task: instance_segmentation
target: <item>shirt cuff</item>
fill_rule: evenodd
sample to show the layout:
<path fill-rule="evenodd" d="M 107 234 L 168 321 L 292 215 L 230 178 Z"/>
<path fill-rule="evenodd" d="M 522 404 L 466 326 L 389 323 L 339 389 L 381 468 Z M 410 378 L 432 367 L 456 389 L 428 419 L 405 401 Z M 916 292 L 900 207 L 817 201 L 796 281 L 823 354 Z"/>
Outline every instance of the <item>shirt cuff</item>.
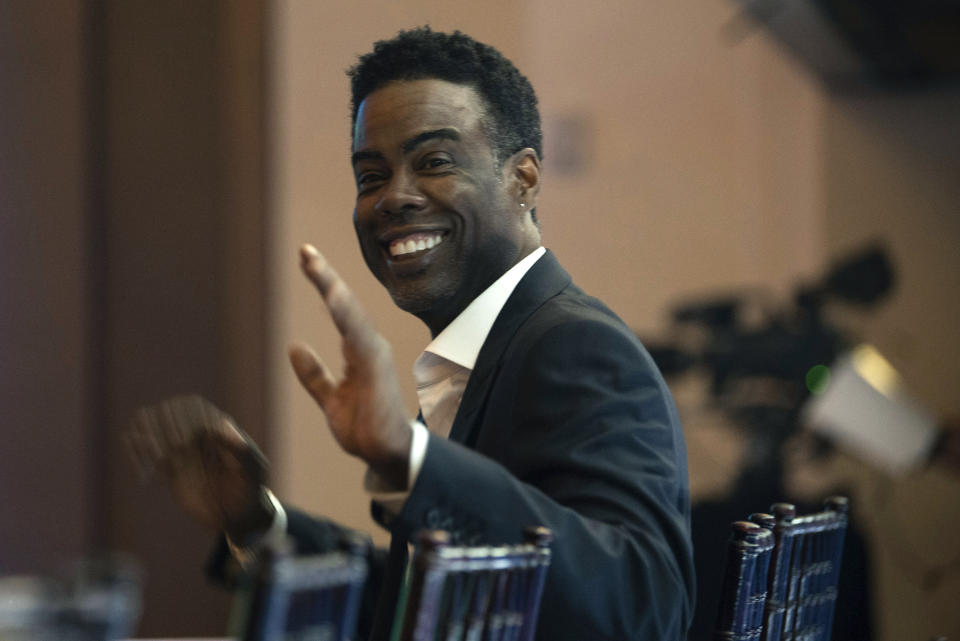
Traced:
<path fill-rule="evenodd" d="M 231 554 L 245 570 L 256 561 L 259 553 L 265 546 L 274 546 L 279 547 L 283 545 L 286 539 L 287 523 L 287 515 L 281 504 L 272 492 L 267 488 L 262 489 L 275 511 L 273 520 L 269 528 L 253 540 L 245 545 L 237 545 L 229 536 L 225 536 Z"/>
<path fill-rule="evenodd" d="M 429 431 L 423 423 L 417 420 L 412 420 L 410 424 L 412 429 L 411 447 L 408 462 L 408 473 L 407 486 L 403 488 L 393 487 L 368 467 L 364 479 L 364 488 L 371 498 L 393 513 L 398 514 L 414 485 L 424 462 L 429 438 Z"/>

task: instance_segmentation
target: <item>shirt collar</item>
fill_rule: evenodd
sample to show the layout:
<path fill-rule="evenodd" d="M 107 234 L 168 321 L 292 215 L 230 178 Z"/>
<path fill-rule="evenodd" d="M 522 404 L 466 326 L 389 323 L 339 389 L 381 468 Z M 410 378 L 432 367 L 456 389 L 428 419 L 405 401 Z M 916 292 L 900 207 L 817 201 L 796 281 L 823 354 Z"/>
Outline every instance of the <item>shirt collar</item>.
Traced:
<path fill-rule="evenodd" d="M 528 271 L 546 251 L 543 247 L 538 247 L 506 272 L 477 297 L 438 335 L 429 344 L 423 351 L 431 353 L 453 362 L 465 368 L 472 370 L 484 342 L 493 324 L 506 302 L 519 282 Z"/>

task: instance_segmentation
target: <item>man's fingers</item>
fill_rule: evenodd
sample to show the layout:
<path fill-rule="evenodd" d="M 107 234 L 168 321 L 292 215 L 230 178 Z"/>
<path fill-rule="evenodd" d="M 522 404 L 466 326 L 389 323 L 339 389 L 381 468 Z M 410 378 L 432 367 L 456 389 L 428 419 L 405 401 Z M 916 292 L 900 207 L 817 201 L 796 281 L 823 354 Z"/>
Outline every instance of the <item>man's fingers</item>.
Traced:
<path fill-rule="evenodd" d="M 335 391 L 336 381 L 328 369 L 313 352 L 310 348 L 301 344 L 290 346 L 289 353 L 290 361 L 297 376 L 303 386 L 322 408 L 326 408 L 328 398 Z"/>
<path fill-rule="evenodd" d="M 303 244 L 300 249 L 301 267 L 307 277 L 319 289 L 321 294 L 325 299 L 328 297 L 332 287 L 335 282 L 341 280 L 336 272 L 314 246 L 310 244 Z"/>
<path fill-rule="evenodd" d="M 375 333 L 363 310 L 350 289 L 324 257 L 311 244 L 306 244 L 300 250 L 301 266 L 306 276 L 317 288 L 323 297 L 332 319 L 340 334 L 346 339 L 352 342 L 357 349 L 364 350 L 368 348 Z"/>

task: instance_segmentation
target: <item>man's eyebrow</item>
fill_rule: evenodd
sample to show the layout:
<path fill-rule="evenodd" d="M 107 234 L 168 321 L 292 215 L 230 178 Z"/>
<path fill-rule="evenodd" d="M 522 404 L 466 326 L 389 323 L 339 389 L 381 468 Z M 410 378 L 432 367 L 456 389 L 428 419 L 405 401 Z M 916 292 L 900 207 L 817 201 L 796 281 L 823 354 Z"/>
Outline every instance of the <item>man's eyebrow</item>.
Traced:
<path fill-rule="evenodd" d="M 366 160 L 377 160 L 383 158 L 383 154 L 378 151 L 363 150 L 352 153 L 351 162 L 354 167 L 359 161 Z"/>
<path fill-rule="evenodd" d="M 421 144 L 429 140 L 438 139 L 457 141 L 461 141 L 461 135 L 455 128 L 442 128 L 441 129 L 426 131 L 416 135 L 404 141 L 401 145 L 403 153 L 408 153 Z M 352 154 L 351 158 L 352 166 L 363 160 L 378 160 L 384 157 L 381 152 L 373 150 L 360 150 Z"/>
<path fill-rule="evenodd" d="M 456 141 L 462 140 L 460 134 L 456 129 L 450 128 L 442 128 L 436 130 L 426 131 L 416 135 L 402 143 L 401 147 L 404 153 L 408 153 L 421 144 L 429 140 L 436 139 L 442 139 Z"/>

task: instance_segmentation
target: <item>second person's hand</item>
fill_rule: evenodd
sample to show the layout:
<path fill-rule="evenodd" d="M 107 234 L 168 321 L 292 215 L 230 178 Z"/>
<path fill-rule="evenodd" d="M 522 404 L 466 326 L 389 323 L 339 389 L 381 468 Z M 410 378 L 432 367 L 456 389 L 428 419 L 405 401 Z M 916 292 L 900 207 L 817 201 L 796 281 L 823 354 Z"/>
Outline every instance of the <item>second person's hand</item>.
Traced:
<path fill-rule="evenodd" d="M 126 438 L 135 462 L 145 477 L 158 471 L 180 508 L 196 522 L 212 530 L 226 532 L 235 542 L 242 543 L 250 536 L 267 528 L 273 519 L 274 509 L 266 495 L 264 486 L 267 461 L 254 442 L 238 428 L 229 416 L 201 397 L 195 395 L 175 397 L 137 411 Z"/>

